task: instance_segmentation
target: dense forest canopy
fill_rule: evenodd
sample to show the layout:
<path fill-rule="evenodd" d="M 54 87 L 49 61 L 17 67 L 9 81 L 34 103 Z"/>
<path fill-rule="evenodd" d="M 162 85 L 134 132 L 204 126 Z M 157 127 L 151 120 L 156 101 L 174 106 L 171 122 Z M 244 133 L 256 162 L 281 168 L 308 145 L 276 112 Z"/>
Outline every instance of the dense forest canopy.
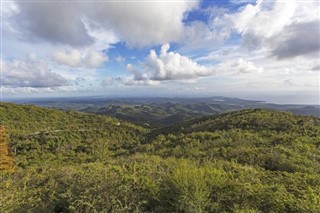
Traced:
<path fill-rule="evenodd" d="M 1 128 L 0 149 L 0 212 L 224 212 L 320 212 L 320 119 L 315 117 L 294 115 L 290 113 L 258 109 L 250 109 L 198 118 L 170 126 L 152 129 L 107 116 L 89 114 L 72 111 L 63 111 L 27 105 L 19 105 L 8 103 L 0 103 Z"/>

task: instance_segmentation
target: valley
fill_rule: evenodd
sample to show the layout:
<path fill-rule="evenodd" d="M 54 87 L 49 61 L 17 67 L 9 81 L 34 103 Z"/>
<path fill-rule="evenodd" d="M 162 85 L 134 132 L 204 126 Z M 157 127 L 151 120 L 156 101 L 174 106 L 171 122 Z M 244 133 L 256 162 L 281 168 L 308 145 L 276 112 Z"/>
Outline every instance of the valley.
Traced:
<path fill-rule="evenodd" d="M 258 108 L 292 112 L 292 113 L 300 115 L 312 115 L 320 118 L 320 105 L 312 105 L 276 104 L 259 101 L 218 96 L 198 98 L 108 98 L 102 97 L 70 98 L 28 99 L 16 101 L 16 103 L 32 104 L 45 107 L 66 110 L 72 110 L 101 115 L 106 115 L 125 120 L 148 127 L 152 127 L 153 128 L 175 124 L 188 120 L 221 113 L 247 109 L 251 109 Z"/>

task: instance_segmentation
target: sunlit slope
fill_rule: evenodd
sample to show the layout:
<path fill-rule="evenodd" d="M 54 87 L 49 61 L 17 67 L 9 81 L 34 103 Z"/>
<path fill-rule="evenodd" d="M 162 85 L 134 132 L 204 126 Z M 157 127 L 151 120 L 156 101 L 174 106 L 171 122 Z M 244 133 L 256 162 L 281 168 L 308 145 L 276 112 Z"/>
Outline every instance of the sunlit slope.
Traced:
<path fill-rule="evenodd" d="M 0 212 L 158 212 L 292 212 L 320 212 L 320 148 L 319 119 L 312 117 L 297 116 L 287 113 L 262 110 L 246 110 L 207 117 L 152 131 L 114 118 L 74 112 L 67 112 L 30 106 L 2 103 L 1 108 L 1 120 L 6 129 L 6 147 L 2 153 L 9 154 L 8 149 L 12 150 L 11 155 L 7 155 L 15 164 L 13 172 L 0 173 Z M 9 161 L 3 161 L 7 166 Z"/>
<path fill-rule="evenodd" d="M 217 115 L 194 120 L 177 125 L 152 131 L 148 136 L 148 142 L 141 149 L 163 157 L 173 157 L 203 160 L 214 160 L 218 159 L 228 161 L 234 161 L 246 165 L 258 166 L 268 170 L 276 171 L 320 173 L 320 119 L 314 117 L 293 115 L 290 113 L 256 109 L 254 110 L 245 110 Z"/>
<path fill-rule="evenodd" d="M 6 131 L 9 138 L 9 143 L 18 164 L 25 165 L 36 162 L 41 163 L 42 160 L 53 159 L 63 159 L 69 161 L 76 161 L 80 160 L 87 161 L 91 161 L 98 158 L 122 154 L 127 154 L 128 148 L 137 146 L 142 141 L 147 130 L 145 128 L 109 117 L 76 112 L 65 112 L 58 110 L 44 108 L 28 105 L 19 105 L 8 103 L 0 103 L 0 120 Z"/>
<path fill-rule="evenodd" d="M 80 110 L 85 112 L 110 116 L 153 127 L 165 126 L 170 125 L 177 124 L 184 121 L 214 114 L 249 109 L 261 108 L 270 109 L 281 111 L 293 112 L 295 114 L 320 116 L 320 110 L 319 106 L 310 106 L 288 105 L 281 105 L 262 103 L 256 103 L 248 101 L 237 102 L 231 101 L 227 102 L 211 103 L 208 98 L 207 102 L 196 102 L 197 100 L 193 103 L 181 103 L 167 102 L 161 103 L 129 104 L 125 103 L 121 104 L 117 103 L 103 106 L 93 104 Z M 66 106 L 72 109 L 72 104 Z M 60 108 L 62 106 L 56 105 L 54 106 Z"/>
<path fill-rule="evenodd" d="M 320 125 L 320 118 L 312 116 L 307 116 L 295 115 L 289 112 L 284 112 L 271 110 L 257 109 L 245 109 L 247 110 L 242 110 L 228 113 L 224 113 L 215 115 L 202 117 L 197 119 L 194 119 L 171 126 L 167 128 L 163 128 L 158 130 L 159 131 L 161 130 L 167 132 L 187 132 L 207 131 L 228 130 L 233 129 L 258 131 L 263 130 L 267 130 L 281 132 L 291 132 L 296 133 L 304 131 L 316 131 Z"/>

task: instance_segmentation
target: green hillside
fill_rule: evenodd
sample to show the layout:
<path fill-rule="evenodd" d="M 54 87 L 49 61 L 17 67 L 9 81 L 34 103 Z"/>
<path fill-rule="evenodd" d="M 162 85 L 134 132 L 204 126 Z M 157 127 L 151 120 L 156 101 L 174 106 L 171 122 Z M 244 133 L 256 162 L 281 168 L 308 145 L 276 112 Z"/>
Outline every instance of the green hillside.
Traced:
<path fill-rule="evenodd" d="M 84 112 L 92 113 L 96 114 L 113 116 L 118 118 L 145 125 L 154 127 L 158 126 L 162 126 L 170 124 L 174 124 L 190 119 L 207 115 L 214 113 L 220 112 L 221 110 L 202 104 L 195 104 L 193 105 L 189 104 L 167 103 L 150 103 L 152 104 L 132 105 L 118 105 L 112 104 L 106 107 L 88 107 L 82 110 Z"/>
<path fill-rule="evenodd" d="M 78 105 L 70 103 L 63 107 L 54 104 L 55 107 L 67 109 L 74 109 L 89 113 L 112 116 L 117 118 L 126 120 L 146 126 L 155 127 L 166 126 L 180 123 L 192 119 L 199 118 L 206 116 L 240 110 L 249 109 L 261 108 L 292 112 L 299 115 L 309 115 L 320 116 L 320 110 L 319 106 L 282 105 L 270 104 L 257 102 L 243 101 L 239 103 L 234 101 L 224 102 L 226 101 L 217 101 L 210 104 L 210 100 L 202 100 L 208 102 L 201 102 L 189 103 L 191 100 L 187 103 L 183 102 L 175 102 L 169 99 L 172 102 L 150 103 L 130 103 L 105 103 L 105 105 L 101 104 L 93 103 L 89 106 L 78 104 Z"/>
<path fill-rule="evenodd" d="M 309 116 L 297 116 L 290 113 L 265 110 L 245 110 L 201 118 L 159 129 L 152 130 L 120 120 L 105 116 L 74 112 L 66 112 L 27 105 L 0 103 L 0 116 L 5 135 L 2 135 L 2 145 L 10 147 L 10 152 L 6 151 L 6 161 L 12 157 L 15 167 L 9 171 L 0 171 L 0 212 L 198 212 L 320 212 L 320 119 Z"/>
<path fill-rule="evenodd" d="M 181 132 L 185 133 L 189 132 L 206 131 L 228 130 L 233 129 L 248 130 L 259 131 L 264 130 L 268 130 L 280 132 L 300 132 L 304 130 L 308 130 L 313 129 L 320 125 L 320 119 L 316 117 L 311 116 L 307 116 L 295 115 L 289 112 L 277 111 L 273 110 L 261 109 L 245 109 L 247 110 L 234 111 L 234 112 L 218 114 L 209 116 L 205 116 L 197 119 L 192 119 L 178 124 L 156 129 L 154 134 L 159 134 L 159 132 L 167 133 L 174 132 Z"/>
<path fill-rule="evenodd" d="M 231 161 L 235 161 L 242 164 L 262 167 L 267 170 L 277 171 L 298 172 L 313 172 L 320 173 L 320 119 L 313 117 L 293 115 L 291 113 L 266 110 L 255 109 L 251 110 L 245 110 L 212 116 L 193 120 L 177 125 L 151 131 L 148 135 L 150 143 L 143 145 L 143 149 L 147 150 L 152 153 L 165 157 L 172 156 L 182 158 L 199 159 L 212 161 L 218 159 Z"/>
<path fill-rule="evenodd" d="M 65 112 L 58 110 L 44 108 L 28 105 L 18 105 L 6 103 L 1 103 L 0 108 L 1 122 L 10 138 L 10 143 L 12 150 L 16 155 L 17 166 L 24 166 L 37 163 L 42 164 L 47 161 L 50 162 L 56 160 L 63 163 L 90 161 L 94 161 L 99 158 L 121 154 L 127 154 L 128 147 L 136 147 L 140 142 L 144 140 L 144 134 L 148 131 L 144 128 L 133 124 L 109 117 L 82 113 L 73 111 Z"/>

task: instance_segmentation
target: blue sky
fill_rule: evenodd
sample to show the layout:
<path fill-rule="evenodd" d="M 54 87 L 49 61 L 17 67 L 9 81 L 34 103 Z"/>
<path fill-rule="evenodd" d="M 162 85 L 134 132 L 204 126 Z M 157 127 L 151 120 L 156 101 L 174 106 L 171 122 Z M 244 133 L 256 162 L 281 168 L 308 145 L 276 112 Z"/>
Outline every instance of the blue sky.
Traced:
<path fill-rule="evenodd" d="M 151 1 L 103 1 L 95 2 L 73 1 L 1 1 L 1 35 L 2 44 L 1 67 L 1 98 L 102 95 L 111 97 L 158 96 L 182 96 L 186 97 L 224 95 L 243 98 L 264 100 L 281 103 L 306 103 L 319 104 L 320 36 L 319 2 L 286 0 L 276 1 L 249 1 L 245 0 L 237 1 Z"/>

